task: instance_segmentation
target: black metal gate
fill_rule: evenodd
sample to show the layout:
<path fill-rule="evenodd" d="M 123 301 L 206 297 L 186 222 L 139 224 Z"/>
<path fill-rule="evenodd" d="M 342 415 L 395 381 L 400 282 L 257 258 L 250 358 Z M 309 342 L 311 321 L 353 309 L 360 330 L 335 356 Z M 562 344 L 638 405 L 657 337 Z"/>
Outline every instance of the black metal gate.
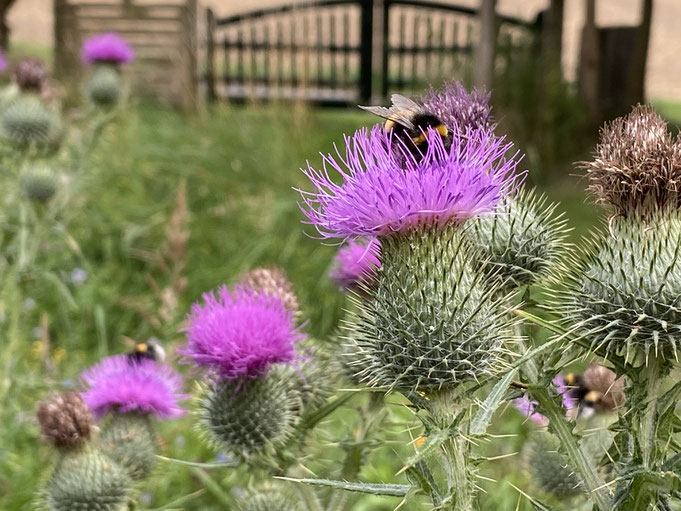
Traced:
<path fill-rule="evenodd" d="M 434 83 L 445 78 L 456 78 L 467 83 L 472 67 L 473 42 L 477 39 L 478 20 L 476 10 L 459 6 L 423 0 L 315 0 L 307 2 L 270 8 L 217 19 L 212 10 L 207 9 L 207 58 L 205 80 L 209 99 L 252 100 L 282 99 L 341 105 L 368 102 L 373 94 L 379 92 L 385 97 L 390 92 L 420 90 L 429 81 Z M 531 25 L 521 20 L 499 16 L 500 40 L 510 45 L 517 38 L 515 34 L 535 36 Z M 378 73 L 371 59 L 379 55 Z M 378 17 L 374 17 L 376 5 L 383 5 Z"/>

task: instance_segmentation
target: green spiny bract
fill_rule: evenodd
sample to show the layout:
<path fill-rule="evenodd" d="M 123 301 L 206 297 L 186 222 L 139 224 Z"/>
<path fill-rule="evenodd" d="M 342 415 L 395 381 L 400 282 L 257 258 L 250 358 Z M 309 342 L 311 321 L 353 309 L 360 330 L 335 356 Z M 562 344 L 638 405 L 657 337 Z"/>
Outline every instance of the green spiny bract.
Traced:
<path fill-rule="evenodd" d="M 294 366 L 288 368 L 290 375 L 290 381 L 293 386 L 300 394 L 305 414 L 322 406 L 333 391 L 333 385 L 337 369 L 334 365 L 334 361 L 319 347 L 314 345 L 309 341 L 302 341 L 297 348 L 299 353 L 300 361 Z M 280 370 L 287 370 L 285 366 Z"/>
<path fill-rule="evenodd" d="M 260 488 L 251 493 L 239 503 L 239 511 L 300 511 L 305 508 L 304 504 L 296 494 L 292 491 L 279 485 Z"/>
<path fill-rule="evenodd" d="M 569 464 L 565 456 L 558 452 L 558 442 L 550 434 L 538 432 L 532 439 L 527 449 L 527 460 L 528 468 L 532 482 L 541 491 L 557 499 L 563 499 L 577 496 L 584 493 L 582 481 Z"/>
<path fill-rule="evenodd" d="M 611 223 L 609 232 L 599 233 L 583 251 L 581 264 L 568 275 L 567 288 L 560 296 L 559 306 L 568 325 L 591 343 L 592 350 L 603 358 L 611 354 L 623 355 L 628 359 L 642 355 L 646 361 L 649 354 L 666 358 L 676 358 L 678 337 L 681 332 L 681 262 L 680 258 L 681 216 L 677 211 L 645 213 L 645 220 L 637 215 L 615 218 Z"/>
<path fill-rule="evenodd" d="M 86 447 L 65 453 L 59 461 L 42 495 L 43 505 L 48 511 L 120 511 L 127 510 L 131 492 L 132 482 L 126 470 L 99 451 L 91 447 Z"/>
<path fill-rule="evenodd" d="M 382 266 L 378 274 L 377 285 L 367 300 L 356 300 L 356 309 L 345 324 L 343 334 L 356 349 L 354 354 L 361 359 L 359 378 L 371 385 L 389 387 L 402 390 L 435 390 L 454 387 L 461 383 L 496 374 L 503 369 L 508 351 L 504 344 L 512 339 L 513 320 L 509 319 L 502 304 L 507 297 L 499 295 L 496 289 L 485 285 L 483 272 L 475 270 L 474 261 L 479 259 L 477 251 L 471 247 L 462 229 L 454 224 L 443 228 L 416 229 L 406 234 L 397 233 L 382 239 Z"/>
<path fill-rule="evenodd" d="M 34 163 L 24 170 L 20 179 L 21 187 L 25 195 L 30 199 L 35 201 L 44 203 L 51 199 L 55 194 L 57 190 L 57 178 L 52 168 L 48 165 L 44 163 Z"/>
<path fill-rule="evenodd" d="M 102 451 L 121 466 L 127 469 L 131 477 L 137 481 L 148 477 L 156 461 L 156 436 L 149 416 L 133 413 L 113 414 L 105 426 L 101 438 L 100 444 Z"/>
<path fill-rule="evenodd" d="M 555 214 L 556 204 L 548 204 L 544 196 L 537 197 L 533 191 L 523 191 L 515 198 L 507 197 L 494 213 L 472 220 L 468 229 L 471 241 L 480 251 L 484 259 L 490 262 L 485 266 L 495 280 L 508 289 L 534 284 L 553 276 L 561 266 L 562 258 L 566 248 L 566 220 L 560 215 Z"/>
<path fill-rule="evenodd" d="M 39 97 L 33 94 L 22 94 L 9 103 L 0 116 L 0 134 L 11 142 L 20 145 L 38 144 L 43 145 L 53 145 L 58 142 L 62 134 L 61 124 L 57 117 L 44 105 Z"/>
<path fill-rule="evenodd" d="M 109 107 L 118 103 L 123 91 L 123 86 L 119 72 L 114 66 L 108 65 L 98 65 L 86 85 L 86 93 L 89 99 L 95 104 L 99 106 Z"/>
<path fill-rule="evenodd" d="M 286 367 L 280 368 L 275 366 L 270 369 L 267 375 L 261 378 L 243 381 L 219 381 L 209 385 L 203 391 L 199 406 L 199 426 L 209 441 L 218 449 L 226 450 L 245 459 L 260 455 L 268 455 L 285 445 L 295 433 L 303 408 L 301 395 L 291 382 L 291 373 Z"/>

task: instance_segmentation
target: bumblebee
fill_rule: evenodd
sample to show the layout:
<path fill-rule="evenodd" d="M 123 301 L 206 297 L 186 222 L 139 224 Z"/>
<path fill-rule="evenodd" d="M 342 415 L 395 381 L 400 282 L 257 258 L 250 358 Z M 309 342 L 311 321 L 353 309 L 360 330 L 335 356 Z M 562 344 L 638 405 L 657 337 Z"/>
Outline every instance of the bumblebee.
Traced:
<path fill-rule="evenodd" d="M 160 362 L 165 361 L 165 351 L 159 343 L 153 339 L 149 339 L 146 343 L 142 343 L 136 344 L 133 350 L 127 354 L 129 361 L 138 363 L 144 360 L 152 360 Z"/>
<path fill-rule="evenodd" d="M 589 418 L 596 414 L 612 412 L 623 405 L 625 400 L 624 393 L 624 383 L 623 378 L 616 379 L 615 373 L 606 367 L 594 364 L 588 367 L 584 373 L 580 375 L 570 373 L 565 376 L 565 383 L 569 387 L 568 396 L 577 404 L 571 411 L 572 418 Z"/>
<path fill-rule="evenodd" d="M 386 133 L 392 133 L 399 139 L 405 142 L 411 153 L 416 156 L 425 154 L 428 144 L 426 136 L 428 128 L 433 129 L 439 133 L 448 148 L 451 143 L 451 135 L 449 130 L 437 116 L 429 111 L 422 105 L 411 99 L 399 94 L 393 94 L 391 98 L 392 104 L 390 108 L 378 106 L 359 106 L 363 109 L 385 119 L 384 128 Z"/>

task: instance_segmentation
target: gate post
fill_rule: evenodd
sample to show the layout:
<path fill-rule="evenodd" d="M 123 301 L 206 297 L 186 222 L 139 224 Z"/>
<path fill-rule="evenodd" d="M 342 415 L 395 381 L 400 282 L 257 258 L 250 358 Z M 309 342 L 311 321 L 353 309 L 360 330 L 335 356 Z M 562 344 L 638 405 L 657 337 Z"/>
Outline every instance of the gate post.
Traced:
<path fill-rule="evenodd" d="M 214 33 L 216 25 L 216 21 L 214 13 L 211 8 L 206 8 L 206 31 L 207 35 L 206 60 L 206 74 L 207 96 L 209 101 L 215 101 L 217 97 L 215 83 L 215 75 L 214 56 L 215 46 Z"/>
<path fill-rule="evenodd" d="M 360 99 L 363 103 L 367 103 L 371 99 L 372 91 L 372 62 L 373 46 L 372 42 L 373 38 L 373 0 L 360 0 L 361 10 L 361 14 L 360 73 L 359 93 Z"/>
<path fill-rule="evenodd" d="M 383 0 L 382 21 L 382 41 L 381 48 L 382 64 L 381 73 L 382 77 L 381 92 L 381 96 L 383 100 L 388 99 L 389 87 L 389 41 L 390 23 L 389 19 L 390 5 L 390 0 Z"/>

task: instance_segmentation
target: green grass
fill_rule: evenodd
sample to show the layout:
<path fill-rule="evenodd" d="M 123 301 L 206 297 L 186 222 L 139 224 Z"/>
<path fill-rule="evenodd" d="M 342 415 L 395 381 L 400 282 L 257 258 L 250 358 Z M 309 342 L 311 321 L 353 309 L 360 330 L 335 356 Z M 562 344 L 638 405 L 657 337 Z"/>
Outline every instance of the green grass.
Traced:
<path fill-rule="evenodd" d="M 342 142 L 342 134 L 374 121 L 361 112 L 275 107 L 212 107 L 190 118 L 156 106 L 138 105 L 107 129 L 84 180 L 82 197 L 70 207 L 71 250 L 64 250 L 64 235 L 53 232 L 46 243 L 45 263 L 59 275 L 67 275 L 74 267 L 84 267 L 90 273 L 86 283 L 59 288 L 37 281 L 26 286 L 37 307 L 23 312 L 19 335 L 21 348 L 12 362 L 11 396 L 0 413 L 0 510 L 28 510 L 54 456 L 40 441 L 33 416 L 36 403 L 50 390 L 69 387 L 82 369 L 103 354 L 125 351 L 122 338 L 144 339 L 155 334 L 173 346 L 183 341 L 180 334 L 152 324 L 140 311 L 129 306 L 131 300 L 153 310 L 156 302 L 146 274 L 165 283 L 153 256 L 164 241 L 164 230 L 180 180 L 187 179 L 190 236 L 187 248 L 187 287 L 180 299 L 179 310 L 184 312 L 203 293 L 223 283 L 231 283 L 244 271 L 264 264 L 284 267 L 295 287 L 308 321 L 304 329 L 320 342 L 327 343 L 343 314 L 344 298 L 326 276 L 336 249 L 313 238 L 313 228 L 303 225 L 295 187 L 306 187 L 306 180 L 299 169 L 308 158 L 314 166 L 320 164 L 319 152 L 333 151 L 333 144 Z M 251 481 L 245 471 L 224 470 L 200 471 L 185 466 L 160 464 L 156 476 L 142 486 L 144 509 L 156 509 L 204 487 L 208 491 L 179 505 L 183 510 L 221 510 L 220 493 L 204 483 L 209 476 L 228 497 L 233 487 L 245 488 Z M 396 397 L 391 397 L 391 422 L 372 438 L 376 445 L 360 477 L 371 482 L 406 482 L 404 476 L 395 477 L 410 449 L 408 428 L 418 424 Z M 310 439 L 305 464 L 322 475 L 337 476 L 343 449 L 341 443 L 351 438 L 361 397 L 332 416 Z M 515 510 L 520 495 L 507 482 L 527 487 L 520 456 L 488 463 L 481 473 L 499 482 L 485 482 L 482 509 Z M 569 216 L 575 241 L 598 223 L 599 212 L 584 200 L 583 184 L 566 177 L 546 191 Z M 201 444 L 189 418 L 163 425 L 161 455 L 192 461 L 212 461 L 216 454 Z M 530 429 L 514 411 L 507 411 L 494 432 L 516 436 L 497 440 L 488 450 L 495 454 L 518 452 Z M 38 356 L 31 332 L 44 318 L 49 321 L 53 370 Z M 400 501 L 396 499 L 363 498 L 350 508 L 359 511 L 392 510 Z M 419 510 L 424 508 L 415 503 L 401 509 Z M 526 502 L 517 509 L 530 509 Z"/>

